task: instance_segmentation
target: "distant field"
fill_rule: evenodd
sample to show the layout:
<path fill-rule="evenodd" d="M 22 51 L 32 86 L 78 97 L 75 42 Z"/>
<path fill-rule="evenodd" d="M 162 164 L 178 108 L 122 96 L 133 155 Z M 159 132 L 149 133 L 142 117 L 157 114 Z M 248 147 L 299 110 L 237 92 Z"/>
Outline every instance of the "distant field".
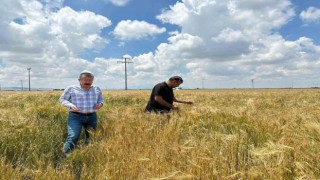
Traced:
<path fill-rule="evenodd" d="M 185 90 L 175 91 L 176 99 L 189 99 L 195 102 L 193 106 L 178 104 L 180 111 L 167 115 L 144 114 L 143 110 L 150 94 L 150 90 L 110 91 L 104 91 L 105 105 L 98 113 L 99 119 L 97 131 L 93 135 L 92 143 L 86 146 L 80 141 L 76 150 L 65 160 L 62 156 L 62 148 L 66 135 L 67 109 L 61 106 L 58 101 L 61 91 L 35 92 L 8 92 L 0 91 L 0 179 L 133 179 L 320 179 L 320 91 L 316 89 L 272 89 L 270 90 Z"/>

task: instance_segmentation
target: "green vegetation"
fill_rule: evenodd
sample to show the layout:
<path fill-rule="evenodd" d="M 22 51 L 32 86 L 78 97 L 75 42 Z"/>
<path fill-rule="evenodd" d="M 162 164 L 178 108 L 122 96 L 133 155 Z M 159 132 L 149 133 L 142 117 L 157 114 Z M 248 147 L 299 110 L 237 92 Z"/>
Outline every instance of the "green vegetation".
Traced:
<path fill-rule="evenodd" d="M 80 140 L 77 148 L 67 159 L 63 158 L 62 148 L 66 135 L 67 109 L 61 106 L 58 101 L 61 92 L 0 92 L 0 113 L 0 179 L 133 179 L 288 179 L 320 179 L 320 91 L 313 89 L 290 89 L 286 90 L 188 90 L 174 91 L 177 98 L 193 100 L 196 104 L 192 106 L 179 104 L 180 110 L 169 115 L 144 114 L 143 110 L 149 97 L 150 91 L 104 91 L 105 105 L 98 113 L 99 120 L 97 130 L 93 135 L 92 144 L 86 145 Z"/>

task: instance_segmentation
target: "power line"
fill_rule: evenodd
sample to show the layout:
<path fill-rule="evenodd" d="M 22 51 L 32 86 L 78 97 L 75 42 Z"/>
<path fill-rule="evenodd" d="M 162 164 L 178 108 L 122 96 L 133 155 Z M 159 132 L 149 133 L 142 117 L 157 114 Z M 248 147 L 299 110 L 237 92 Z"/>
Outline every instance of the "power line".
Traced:
<path fill-rule="evenodd" d="M 128 62 L 126 61 L 133 58 L 131 56 L 126 54 L 127 55 L 125 55 L 121 58 L 125 60 L 123 61 L 116 61 L 119 63 L 124 63 L 125 65 L 125 90 L 127 90 L 127 63 L 134 63 L 132 62 Z"/>

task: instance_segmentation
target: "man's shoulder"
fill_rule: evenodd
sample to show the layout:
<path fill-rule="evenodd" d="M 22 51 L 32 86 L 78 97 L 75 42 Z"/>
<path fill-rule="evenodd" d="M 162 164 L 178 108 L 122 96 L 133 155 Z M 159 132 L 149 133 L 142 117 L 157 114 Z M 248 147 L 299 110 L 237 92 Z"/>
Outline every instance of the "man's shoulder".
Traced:
<path fill-rule="evenodd" d="M 65 90 L 77 89 L 79 87 L 76 85 L 70 85 L 66 87 Z"/>
<path fill-rule="evenodd" d="M 91 87 L 96 89 L 100 89 L 100 87 L 96 85 L 92 85 Z"/>
<path fill-rule="evenodd" d="M 165 82 L 161 82 L 157 84 L 156 83 L 155 87 L 159 87 L 166 86 Z"/>
<path fill-rule="evenodd" d="M 170 87 L 164 82 L 160 82 L 162 83 L 159 83 L 156 85 L 155 86 L 153 90 L 155 91 L 153 92 L 160 93 L 165 93 L 170 91 Z"/>
<path fill-rule="evenodd" d="M 101 91 L 101 88 L 100 87 L 96 85 L 92 85 L 91 87 L 92 89 L 97 91 Z"/>

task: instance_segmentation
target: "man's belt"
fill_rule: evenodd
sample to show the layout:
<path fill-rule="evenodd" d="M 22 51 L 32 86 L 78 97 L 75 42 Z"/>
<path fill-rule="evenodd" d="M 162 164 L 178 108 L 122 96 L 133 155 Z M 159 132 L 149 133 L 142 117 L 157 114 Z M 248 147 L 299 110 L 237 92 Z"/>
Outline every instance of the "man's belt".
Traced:
<path fill-rule="evenodd" d="M 70 111 L 72 113 L 76 114 L 89 116 L 94 114 L 96 112 L 84 113 L 80 112 Z"/>

